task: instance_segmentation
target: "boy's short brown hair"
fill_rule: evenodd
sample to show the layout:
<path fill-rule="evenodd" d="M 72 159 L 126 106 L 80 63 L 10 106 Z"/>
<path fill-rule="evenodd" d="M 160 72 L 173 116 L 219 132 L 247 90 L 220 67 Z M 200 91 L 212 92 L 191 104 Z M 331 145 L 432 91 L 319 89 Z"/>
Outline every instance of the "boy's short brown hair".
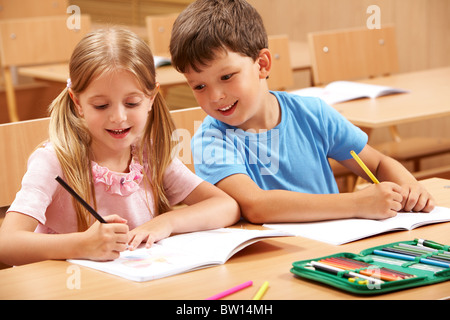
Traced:
<path fill-rule="evenodd" d="M 218 50 L 229 50 L 250 57 L 255 61 L 260 51 L 268 46 L 268 39 L 261 16 L 251 5 L 244 0 L 197 0 L 186 8 L 175 21 L 172 32 L 170 47 L 173 65 L 179 72 L 185 73 L 189 67 L 197 72 L 215 58 Z"/>

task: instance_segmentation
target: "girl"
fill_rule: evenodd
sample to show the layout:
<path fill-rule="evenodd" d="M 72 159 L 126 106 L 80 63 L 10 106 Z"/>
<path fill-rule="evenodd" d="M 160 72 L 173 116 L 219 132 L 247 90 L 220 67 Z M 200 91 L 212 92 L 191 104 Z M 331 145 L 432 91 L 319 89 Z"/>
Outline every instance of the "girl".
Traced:
<path fill-rule="evenodd" d="M 0 231 L 0 260 L 13 266 L 48 259 L 80 258 L 98 260 L 116 259 L 127 247 L 133 249 L 144 241 L 147 246 L 172 234 L 228 226 L 239 220 L 239 209 L 235 201 L 217 188 L 194 175 L 176 158 L 172 159 L 171 154 L 174 143 L 171 139 L 174 126 L 155 79 L 155 68 L 152 54 L 148 46 L 133 33 L 118 29 L 107 29 L 88 34 L 75 48 L 70 61 L 70 78 L 66 89 L 50 105 L 50 141 L 30 155 L 27 172 L 22 180 L 22 187 L 9 209 Z M 100 224 L 55 181 L 57 175 L 61 176 L 74 190 L 100 213 L 108 223 Z M 189 206 L 171 212 L 170 206 L 182 202 Z"/>

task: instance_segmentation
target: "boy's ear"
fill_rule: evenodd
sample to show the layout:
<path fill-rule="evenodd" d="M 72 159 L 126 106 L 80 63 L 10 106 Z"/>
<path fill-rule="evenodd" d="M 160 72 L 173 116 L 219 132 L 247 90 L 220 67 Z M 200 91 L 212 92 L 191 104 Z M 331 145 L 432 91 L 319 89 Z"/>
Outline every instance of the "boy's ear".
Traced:
<path fill-rule="evenodd" d="M 265 48 L 261 50 L 257 59 L 259 66 L 259 71 L 260 79 L 265 79 L 269 76 L 272 65 L 272 56 L 269 49 Z"/>

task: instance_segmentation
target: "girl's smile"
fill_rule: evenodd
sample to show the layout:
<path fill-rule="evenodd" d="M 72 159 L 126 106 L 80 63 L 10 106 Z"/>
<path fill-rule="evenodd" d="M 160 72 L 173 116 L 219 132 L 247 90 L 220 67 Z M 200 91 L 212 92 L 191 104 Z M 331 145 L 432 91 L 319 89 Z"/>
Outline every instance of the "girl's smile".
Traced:
<path fill-rule="evenodd" d="M 130 132 L 131 128 L 126 128 L 128 129 L 118 129 L 114 130 L 106 129 L 111 136 L 116 139 L 121 139 L 125 138 L 128 134 Z"/>

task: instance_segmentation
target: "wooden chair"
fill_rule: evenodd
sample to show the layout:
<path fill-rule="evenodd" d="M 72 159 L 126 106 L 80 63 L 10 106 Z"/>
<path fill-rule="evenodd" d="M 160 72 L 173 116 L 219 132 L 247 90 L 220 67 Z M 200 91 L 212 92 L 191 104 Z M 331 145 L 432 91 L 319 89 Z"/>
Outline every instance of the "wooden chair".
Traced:
<path fill-rule="evenodd" d="M 274 90 L 285 90 L 290 87 L 294 86 L 294 80 L 289 47 L 289 40 L 288 36 L 284 35 L 270 35 L 269 38 L 269 49 L 272 55 L 272 66 L 270 74 L 268 80 L 269 89 Z"/>
<path fill-rule="evenodd" d="M 146 21 L 146 25 L 150 48 L 155 56 L 170 57 L 170 53 L 169 48 L 172 30 L 172 27 L 178 15 L 179 14 L 169 14 L 167 15 L 163 15 L 147 16 L 145 20 Z"/>
<path fill-rule="evenodd" d="M 387 75 L 397 73 L 399 69 L 397 47 L 395 35 L 395 29 L 392 25 L 383 28 L 370 30 L 365 28 L 308 33 L 308 40 L 310 48 L 314 85 L 321 85 L 338 80 L 352 80 L 368 78 Z"/>
<path fill-rule="evenodd" d="M 206 116 L 206 112 L 200 107 L 196 107 L 192 108 L 180 109 L 171 111 L 171 115 L 174 122 L 177 128 L 176 136 L 175 136 L 178 142 L 178 148 L 177 155 L 189 169 L 193 172 L 195 172 L 190 142 L 194 134 L 199 127 Z"/>
<path fill-rule="evenodd" d="M 90 29 L 90 17 L 86 15 L 81 15 L 81 19 L 80 30 L 70 30 L 67 26 L 68 15 L 54 16 L 14 19 L 9 19 L 0 21 L 0 62 L 4 75 L 8 109 L 9 116 L 11 121 L 19 121 L 18 116 L 14 88 L 14 83 L 11 68 L 29 65 L 61 63 L 69 60 L 74 47 Z"/>
<path fill-rule="evenodd" d="M 343 30 L 308 33 L 314 82 L 315 85 L 321 85 L 338 80 L 353 80 L 384 76 L 398 72 L 399 68 L 396 38 L 394 26 L 387 26 L 380 29 L 374 29 L 360 28 Z M 414 162 L 414 172 L 421 171 L 420 160 L 430 157 L 450 152 L 450 139 L 421 137 L 401 138 L 396 126 L 390 126 L 390 131 L 393 140 L 374 145 L 376 149 L 402 162 Z"/>
<path fill-rule="evenodd" d="M 40 118 L 42 119 L 14 122 L 12 123 L 0 124 L 0 183 L 1 187 L 0 198 L 0 207 L 9 206 L 15 198 L 15 194 L 19 191 L 22 178 L 26 171 L 28 158 L 38 145 L 48 139 L 48 134 L 49 118 Z"/>

